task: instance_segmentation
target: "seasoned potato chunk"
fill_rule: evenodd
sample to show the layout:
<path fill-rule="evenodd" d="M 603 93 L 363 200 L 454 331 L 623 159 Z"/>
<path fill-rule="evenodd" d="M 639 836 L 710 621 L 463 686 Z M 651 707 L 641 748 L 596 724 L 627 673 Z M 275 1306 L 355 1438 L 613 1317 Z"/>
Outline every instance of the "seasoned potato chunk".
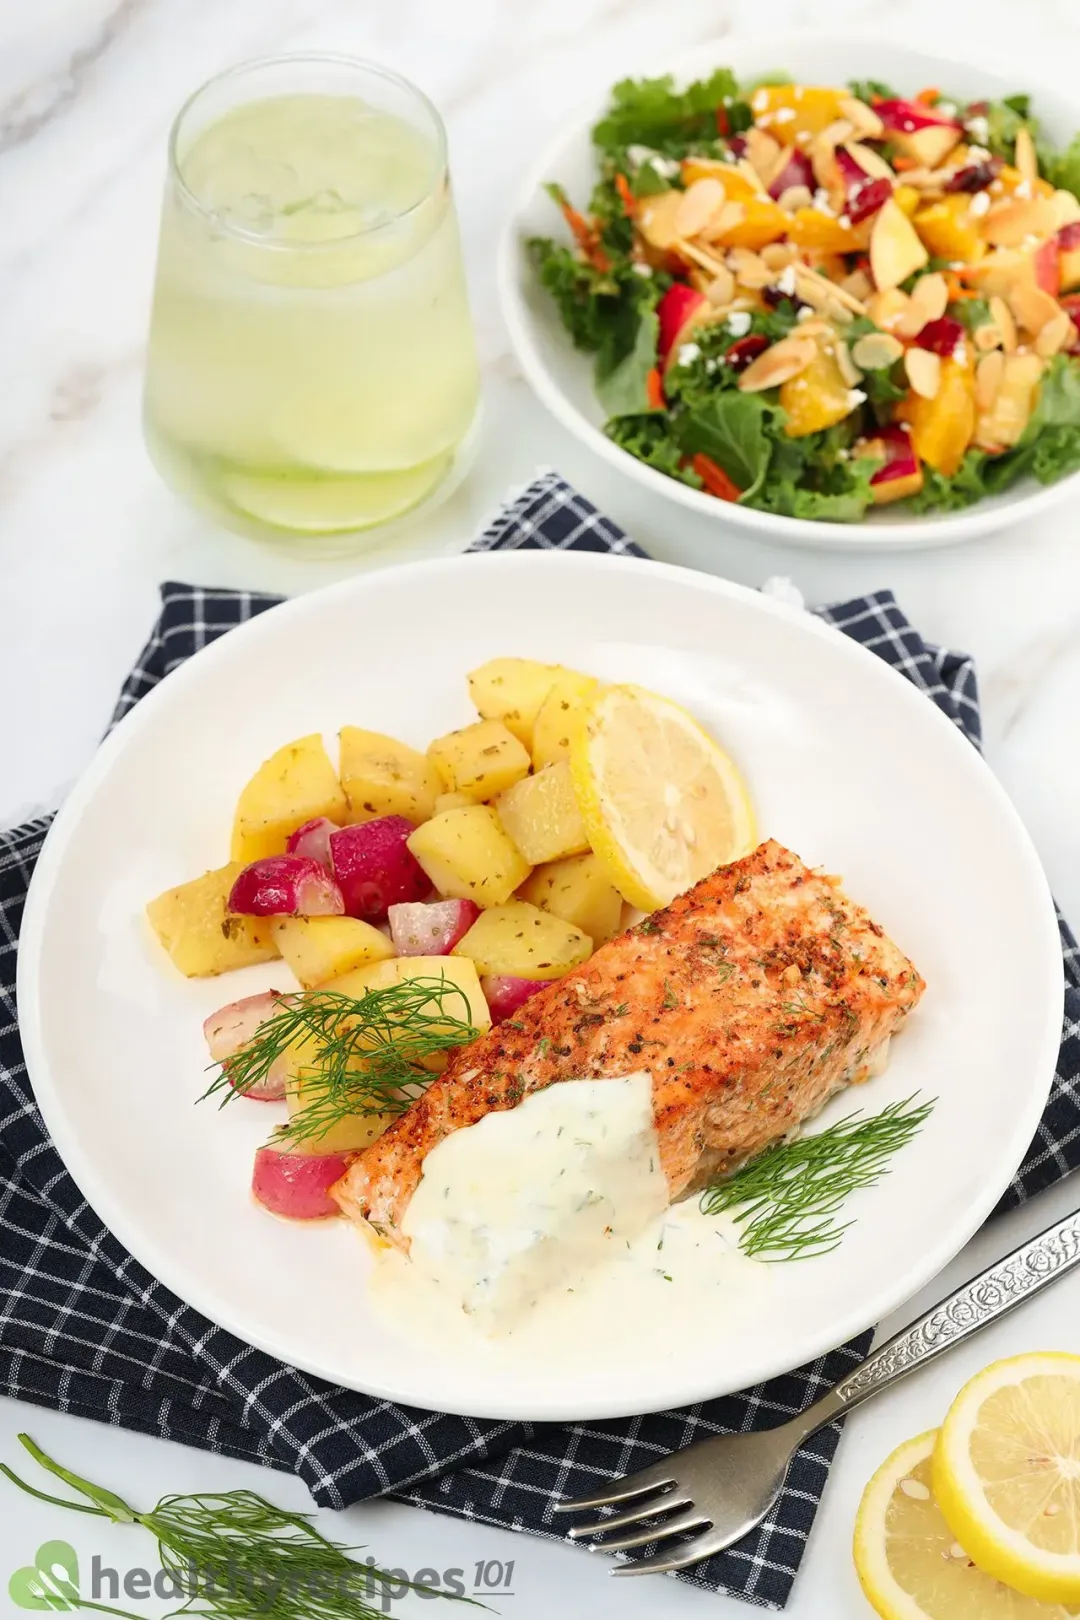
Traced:
<path fill-rule="evenodd" d="M 538 867 L 519 891 L 519 897 L 572 924 L 590 937 L 596 949 L 620 931 L 623 899 L 611 884 L 599 859 L 590 852 L 565 858 Z"/>
<path fill-rule="evenodd" d="M 465 793 L 455 791 L 439 793 L 435 801 L 434 815 L 438 815 L 447 810 L 469 806 L 476 802 L 471 796 Z"/>
<path fill-rule="evenodd" d="M 470 1023 L 481 1034 L 491 1025 L 490 1013 L 479 982 L 478 971 L 471 960 L 446 956 L 415 956 L 384 961 L 355 971 L 321 987 L 326 990 L 359 998 L 372 989 L 383 989 L 415 979 L 442 980 L 446 987 L 445 999 L 441 1003 L 441 1010 L 453 1021 Z M 423 1064 L 434 1072 L 441 1072 L 447 1062 L 443 1054 L 435 1054 Z"/>
<path fill-rule="evenodd" d="M 527 902 L 517 900 L 485 910 L 454 948 L 452 955 L 470 958 L 481 975 L 503 975 L 531 979 L 551 979 L 559 977 L 588 958 L 592 952 L 592 940 L 579 929 Z"/>
<path fill-rule="evenodd" d="M 345 820 L 347 806 L 344 792 L 319 734 L 310 734 L 284 746 L 267 759 L 242 790 L 235 814 L 231 845 L 231 859 L 247 864 L 260 858 L 285 852 L 287 837 L 306 821 L 324 816 L 339 823 Z"/>
<path fill-rule="evenodd" d="M 271 921 L 272 934 L 281 955 L 304 988 L 309 988 L 368 964 L 393 956 L 393 944 L 379 929 L 361 920 L 343 916 L 280 918 Z"/>
<path fill-rule="evenodd" d="M 369 1114 L 358 1111 L 339 1117 L 317 1134 L 306 1135 L 294 1144 L 288 1144 L 294 1151 L 313 1154 L 337 1153 L 361 1149 L 379 1137 L 397 1115 L 392 1113 Z M 325 1092 L 325 1085 L 314 1069 L 312 1060 L 318 1049 L 317 1042 L 303 1041 L 295 1044 L 288 1054 L 288 1075 L 286 1081 L 286 1102 L 290 1119 L 304 1109 L 320 1101 Z"/>
<path fill-rule="evenodd" d="M 526 748 L 531 748 L 533 727 L 538 712 L 561 670 L 560 666 L 519 658 L 496 658 L 472 671 L 467 678 L 471 700 L 483 718 L 501 720 Z"/>
<path fill-rule="evenodd" d="M 531 866 L 588 850 L 589 842 L 573 785 L 569 763 L 564 759 L 521 781 L 500 796 L 496 806 L 500 820 L 514 843 Z"/>
<path fill-rule="evenodd" d="M 279 956 L 269 920 L 228 913 L 227 900 L 237 876 L 244 868 L 239 860 L 161 894 L 147 905 L 147 916 L 154 931 L 179 970 L 187 976 L 211 976 Z"/>
<path fill-rule="evenodd" d="M 424 754 L 389 736 L 347 725 L 340 732 L 342 786 L 348 801 L 348 821 L 356 823 L 388 815 L 400 815 L 417 825 L 435 814 L 435 800 L 442 785 L 434 765 Z"/>
<path fill-rule="evenodd" d="M 473 802 L 489 801 L 527 775 L 530 769 L 530 757 L 524 745 L 498 720 L 482 720 L 437 739 L 429 746 L 429 758 L 436 767 L 445 791 L 464 794 Z"/>
<path fill-rule="evenodd" d="M 536 717 L 532 739 L 532 757 L 536 771 L 569 756 L 571 730 L 584 701 L 598 684 L 595 678 L 567 669 L 558 674 Z"/>
<path fill-rule="evenodd" d="M 495 811 L 488 805 L 473 805 L 443 812 L 415 830 L 408 840 L 408 847 L 440 894 L 449 898 L 472 899 L 482 907 L 504 903 L 529 874 L 530 866 L 508 835 Z"/>

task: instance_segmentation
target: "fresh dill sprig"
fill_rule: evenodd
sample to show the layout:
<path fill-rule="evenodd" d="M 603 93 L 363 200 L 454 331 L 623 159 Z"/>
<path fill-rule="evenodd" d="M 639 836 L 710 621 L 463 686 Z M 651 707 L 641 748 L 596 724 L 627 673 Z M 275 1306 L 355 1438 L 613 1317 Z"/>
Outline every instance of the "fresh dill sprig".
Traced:
<path fill-rule="evenodd" d="M 876 1183 L 887 1172 L 889 1159 L 918 1133 L 932 1111 L 936 1099 L 914 1106 L 917 1093 L 866 1118 L 858 1111 L 821 1132 L 772 1146 L 730 1175 L 715 1181 L 702 1193 L 701 1208 L 708 1216 L 731 1210 L 740 1228 L 739 1245 L 746 1254 L 783 1262 L 832 1252 L 853 1222 L 838 1223 L 832 1219 L 852 1192 Z"/>
<path fill-rule="evenodd" d="M 278 1011 L 265 1021 L 247 1044 L 220 1064 L 220 1071 L 202 1098 L 217 1096 L 221 1106 L 265 1079 L 276 1062 L 288 1057 L 291 1078 L 301 1088 L 305 1103 L 278 1132 L 279 1137 L 294 1143 L 320 1136 L 343 1117 L 355 1114 L 396 1114 L 407 1109 L 433 1077 L 430 1060 L 448 1049 L 467 1044 L 478 1037 L 466 991 L 442 976 L 410 979 L 354 997 L 326 990 L 301 991 L 281 998 Z"/>
<path fill-rule="evenodd" d="M 40 1466 L 86 1498 L 86 1503 L 51 1495 L 26 1483 L 8 1466 L 0 1463 L 0 1471 L 24 1492 L 53 1505 L 123 1523 L 140 1524 L 156 1538 L 162 1569 L 171 1579 L 175 1596 L 187 1599 L 174 1615 L 204 1616 L 208 1620 L 248 1620 L 255 1614 L 268 1620 L 381 1620 L 386 1615 L 386 1588 L 412 1587 L 428 1596 L 454 1596 L 434 1588 L 416 1586 L 376 1567 L 372 1560 L 361 1563 L 348 1555 L 360 1549 L 330 1540 L 316 1529 L 309 1514 L 286 1512 L 250 1490 L 166 1496 L 149 1512 L 138 1512 L 117 1495 L 72 1473 L 42 1451 L 25 1433 L 17 1439 Z M 56 1603 L 46 1596 L 41 1608 L 89 1608 L 136 1620 L 129 1612 L 78 1600 L 77 1595 Z"/>

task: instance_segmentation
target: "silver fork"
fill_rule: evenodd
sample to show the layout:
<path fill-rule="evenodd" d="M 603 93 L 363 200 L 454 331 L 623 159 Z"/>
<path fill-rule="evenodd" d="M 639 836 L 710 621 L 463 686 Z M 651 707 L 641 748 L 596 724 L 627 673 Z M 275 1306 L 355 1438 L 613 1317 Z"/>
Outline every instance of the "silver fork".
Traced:
<path fill-rule="evenodd" d="M 626 1511 L 570 1529 L 571 1539 L 593 1538 L 592 1551 L 620 1552 L 690 1533 L 690 1538 L 650 1557 L 620 1564 L 610 1572 L 619 1576 L 679 1570 L 723 1551 L 758 1525 L 777 1501 L 794 1453 L 812 1434 L 1011 1310 L 1080 1263 L 1080 1215 L 1078 1211 L 1050 1228 L 980 1274 L 874 1352 L 859 1367 L 803 1413 L 778 1427 L 756 1432 L 717 1436 L 692 1444 L 663 1461 L 626 1476 L 595 1494 L 555 1505 L 556 1512 L 575 1512 L 632 1502 Z"/>

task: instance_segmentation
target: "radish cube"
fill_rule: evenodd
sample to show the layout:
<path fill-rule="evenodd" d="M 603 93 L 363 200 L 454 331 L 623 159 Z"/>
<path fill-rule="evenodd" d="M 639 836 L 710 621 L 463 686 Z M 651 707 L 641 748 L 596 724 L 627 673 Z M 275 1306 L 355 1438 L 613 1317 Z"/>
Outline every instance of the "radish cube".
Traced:
<path fill-rule="evenodd" d="M 392 904 L 387 911 L 392 941 L 399 956 L 426 955 L 447 955 L 468 931 L 479 915 L 479 908 L 474 901 L 464 899 L 451 899 L 427 903 L 422 902 Z"/>
<path fill-rule="evenodd" d="M 329 842 L 330 834 L 337 830 L 337 824 L 325 817 L 317 817 L 305 823 L 289 836 L 286 847 L 289 854 L 295 854 L 316 860 L 328 871 L 332 871 Z"/>
<path fill-rule="evenodd" d="M 236 878 L 229 897 L 228 910 L 235 913 L 259 916 L 306 916 L 341 915 L 345 909 L 341 891 L 325 869 L 314 859 L 297 855 L 282 855 L 261 858 L 248 865 Z"/>
<path fill-rule="evenodd" d="M 489 1007 L 493 1023 L 499 1023 L 512 1015 L 524 1002 L 550 982 L 503 975 L 482 977 L 481 986 Z"/>
<path fill-rule="evenodd" d="M 211 1058 L 221 1065 L 226 1076 L 235 1087 L 227 1061 L 250 1043 L 259 1028 L 285 1006 L 289 998 L 272 990 L 244 998 L 223 1007 L 204 1020 L 203 1029 Z M 287 1061 L 284 1056 L 277 1058 L 264 1077 L 253 1086 L 242 1090 L 241 1094 L 254 1100 L 271 1101 L 283 1099 L 286 1093 Z"/>
<path fill-rule="evenodd" d="M 373 923 L 384 921 L 391 905 L 420 900 L 430 892 L 431 883 L 406 843 L 415 828 L 405 817 L 391 815 L 335 830 L 329 837 L 333 873 L 343 895 L 345 914 Z"/>
<path fill-rule="evenodd" d="M 323 1154 L 308 1154 L 271 1143 L 256 1149 L 252 1180 L 252 1191 L 257 1201 L 274 1214 L 304 1221 L 338 1215 L 340 1209 L 328 1191 L 344 1174 L 355 1155 L 350 1152 Z"/>

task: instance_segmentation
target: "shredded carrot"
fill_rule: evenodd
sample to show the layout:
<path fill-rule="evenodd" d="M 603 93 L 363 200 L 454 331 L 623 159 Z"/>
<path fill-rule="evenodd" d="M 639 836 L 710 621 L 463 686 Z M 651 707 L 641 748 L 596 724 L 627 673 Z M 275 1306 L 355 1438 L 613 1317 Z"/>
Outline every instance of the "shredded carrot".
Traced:
<path fill-rule="evenodd" d="M 893 168 L 898 172 L 904 172 L 921 167 L 916 159 L 903 155 L 893 156 L 892 163 Z"/>
<path fill-rule="evenodd" d="M 598 233 L 594 226 L 576 209 L 566 199 L 562 199 L 559 204 L 565 220 L 586 259 L 598 271 L 602 273 L 611 269 L 611 262 L 600 243 Z"/>
<path fill-rule="evenodd" d="M 730 119 L 727 110 L 722 104 L 715 109 L 715 120 L 718 133 L 723 137 L 727 137 L 731 131 Z"/>
<path fill-rule="evenodd" d="M 662 410 L 666 408 L 666 402 L 661 375 L 658 369 L 654 367 L 648 373 L 646 379 L 646 392 L 649 405 L 651 409 Z"/>
<path fill-rule="evenodd" d="M 871 95 L 869 104 L 872 106 L 877 106 L 885 102 L 886 98 L 879 94 L 876 93 Z"/>
<path fill-rule="evenodd" d="M 615 173 L 614 182 L 617 191 L 622 202 L 624 214 L 632 218 L 635 212 L 636 201 L 627 178 L 623 173 Z"/>
<path fill-rule="evenodd" d="M 964 287 L 960 279 L 962 271 L 948 270 L 944 274 L 948 290 L 948 296 L 949 302 L 956 302 L 961 300 L 979 298 L 979 293 Z"/>
<path fill-rule="evenodd" d="M 932 106 L 940 99 L 941 93 L 940 89 L 936 87 L 928 87 L 919 91 L 914 99 L 917 102 L 923 105 Z"/>
<path fill-rule="evenodd" d="M 697 453 L 691 459 L 691 466 L 702 482 L 707 492 L 722 500 L 733 502 L 738 500 L 742 492 L 725 471 L 711 458 L 705 454 Z"/>

